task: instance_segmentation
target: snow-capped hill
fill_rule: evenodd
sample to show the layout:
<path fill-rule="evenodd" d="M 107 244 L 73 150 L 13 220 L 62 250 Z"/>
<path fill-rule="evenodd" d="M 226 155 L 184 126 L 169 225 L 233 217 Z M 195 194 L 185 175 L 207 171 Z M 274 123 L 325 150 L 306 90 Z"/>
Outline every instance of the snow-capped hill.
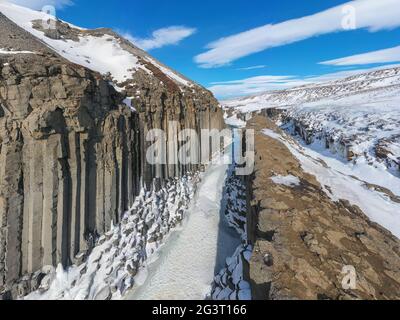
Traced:
<path fill-rule="evenodd" d="M 59 55 L 72 62 L 78 64 L 105 75 L 110 75 L 113 81 L 123 87 L 123 83 L 131 79 L 135 73 L 141 70 L 151 76 L 156 76 L 160 81 L 167 82 L 171 82 L 180 88 L 187 87 L 191 87 L 197 85 L 177 72 L 170 69 L 140 49 L 111 30 L 103 28 L 92 30 L 84 29 L 65 22 L 60 20 L 55 21 L 53 17 L 43 12 L 36 11 L 6 2 L 0 2 L 0 12 L 5 16 L 16 24 L 21 27 L 40 40 Z M 52 23 L 57 28 L 48 28 Z"/>
<path fill-rule="evenodd" d="M 234 108 L 241 112 L 251 112 L 261 110 L 267 108 L 285 108 L 311 102 L 317 102 L 328 98 L 337 99 L 341 99 L 351 95 L 366 93 L 372 96 L 379 95 L 381 88 L 383 94 L 392 88 L 396 91 L 396 86 L 400 86 L 400 67 L 376 70 L 366 73 L 349 77 L 343 79 L 327 82 L 306 85 L 285 90 L 267 92 L 262 94 L 236 99 L 221 102 L 223 106 L 229 108 Z"/>

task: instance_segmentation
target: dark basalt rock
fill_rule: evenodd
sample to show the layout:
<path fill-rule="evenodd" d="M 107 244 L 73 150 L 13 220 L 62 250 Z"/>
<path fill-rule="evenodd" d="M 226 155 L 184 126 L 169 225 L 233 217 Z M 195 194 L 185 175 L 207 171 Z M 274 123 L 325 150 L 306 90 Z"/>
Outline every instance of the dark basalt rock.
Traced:
<path fill-rule="evenodd" d="M 208 91 L 196 85 L 181 88 L 167 81 L 159 69 L 158 73 L 153 65 L 153 76 L 140 71 L 132 75 L 127 91 L 117 92 L 107 77 L 63 59 L 39 41 L 0 14 L 0 47 L 11 47 L 17 50 L 30 50 L 37 54 L 0 55 L 0 294 L 2 298 L 16 297 L 38 288 L 43 277 L 34 276 L 45 265 L 55 266 L 60 263 L 66 266 L 79 261 L 83 254 L 93 248 L 93 240 L 108 231 L 113 223 L 118 223 L 123 213 L 130 208 L 141 188 L 161 185 L 170 178 L 179 177 L 198 168 L 190 165 L 152 166 L 145 161 L 145 152 L 148 144 L 145 140 L 148 131 L 153 128 L 167 129 L 170 121 L 178 121 L 180 128 L 206 129 L 211 128 L 219 129 L 223 127 L 223 118 L 217 102 Z M 57 33 L 48 36 L 67 37 L 76 31 L 61 23 Z M 135 96 L 133 103 L 138 112 L 134 112 L 122 102 L 128 96 Z M 27 281 L 19 281 L 25 274 Z M 108 297 L 110 293 L 104 292 L 104 297 Z M 11 41 L 7 34 L 13 35 Z"/>

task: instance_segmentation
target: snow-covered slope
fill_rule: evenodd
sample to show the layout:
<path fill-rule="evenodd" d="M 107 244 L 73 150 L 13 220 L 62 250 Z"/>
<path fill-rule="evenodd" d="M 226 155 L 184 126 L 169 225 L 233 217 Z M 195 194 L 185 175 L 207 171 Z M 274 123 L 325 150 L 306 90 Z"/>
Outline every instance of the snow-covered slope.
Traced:
<path fill-rule="evenodd" d="M 131 78 L 133 73 L 140 69 L 150 74 L 154 73 L 154 67 L 160 70 L 167 77 L 179 86 L 191 87 L 195 84 L 183 76 L 160 63 L 143 51 L 136 47 L 131 43 L 109 29 L 103 29 L 89 30 L 77 27 L 73 25 L 60 20 L 54 21 L 54 17 L 42 12 L 32 10 L 6 2 L 0 2 L 0 12 L 15 23 L 39 39 L 57 53 L 72 62 L 83 66 L 103 74 L 110 74 L 113 80 L 120 84 Z M 57 30 L 53 30 L 46 27 L 51 25 L 57 23 Z"/>
<path fill-rule="evenodd" d="M 400 84 L 400 67 L 392 68 L 376 70 L 366 73 L 328 82 L 312 84 L 285 90 L 267 92 L 262 94 L 236 99 L 221 102 L 225 107 L 238 109 L 242 112 L 251 112 L 261 110 L 267 108 L 285 108 L 302 105 L 306 103 L 323 101 L 329 98 L 333 100 L 343 100 L 350 96 L 364 94 L 364 98 L 372 97 L 389 92 L 393 89 L 399 88 Z"/>
<path fill-rule="evenodd" d="M 261 95 L 223 102 L 224 106 L 237 112 L 245 113 L 270 109 L 268 114 L 276 118 L 286 129 L 301 136 L 307 144 L 312 144 L 315 148 L 326 147 L 334 154 L 338 154 L 344 158 L 356 162 L 363 162 L 378 167 L 383 166 L 396 175 L 399 175 L 400 161 L 399 143 L 400 139 L 400 68 L 388 68 L 354 76 L 347 78 L 326 83 L 311 85 L 280 91 L 269 92 Z"/>

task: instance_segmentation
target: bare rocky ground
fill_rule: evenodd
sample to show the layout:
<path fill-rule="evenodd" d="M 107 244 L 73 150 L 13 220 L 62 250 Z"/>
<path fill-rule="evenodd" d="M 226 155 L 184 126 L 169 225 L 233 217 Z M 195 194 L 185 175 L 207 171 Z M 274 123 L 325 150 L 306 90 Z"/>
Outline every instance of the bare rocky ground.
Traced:
<path fill-rule="evenodd" d="M 249 237 L 255 248 L 250 262 L 248 278 L 250 279 L 253 299 L 345 299 L 400 299 L 400 241 L 389 232 L 375 223 L 371 222 L 361 210 L 345 201 L 333 202 L 323 190 L 314 176 L 305 173 L 297 160 L 283 144 L 261 133 L 262 129 L 268 128 L 277 132 L 281 131 L 273 122 L 262 116 L 257 116 L 248 122 L 248 127 L 256 131 L 255 144 L 256 154 L 255 173 L 247 179 L 248 199 L 248 229 Z M 342 274 L 344 266 L 354 266 L 356 273 L 356 289 L 345 290 L 342 284 L 346 274 Z M 289 186 L 276 184 L 270 179 L 277 175 L 292 175 L 300 179 L 300 186 Z"/>

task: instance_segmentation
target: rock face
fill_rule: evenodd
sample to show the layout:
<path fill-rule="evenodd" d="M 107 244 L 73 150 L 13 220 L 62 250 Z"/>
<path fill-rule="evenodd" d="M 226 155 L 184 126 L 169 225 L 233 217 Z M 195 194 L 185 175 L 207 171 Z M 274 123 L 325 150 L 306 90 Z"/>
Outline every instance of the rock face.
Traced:
<path fill-rule="evenodd" d="M 19 287 L 18 280 L 24 275 L 33 274 L 44 266 L 61 263 L 65 266 L 78 261 L 83 254 L 91 249 L 96 238 L 110 229 L 111 225 L 119 222 L 123 213 L 128 210 L 142 187 L 153 188 L 161 185 L 167 180 L 198 169 L 198 166 L 151 166 L 145 161 L 147 131 L 153 128 L 168 129 L 170 121 L 178 120 L 178 129 L 189 128 L 198 129 L 223 128 L 223 118 L 217 102 L 208 91 L 198 86 L 181 89 L 157 67 L 152 65 L 152 75 L 138 71 L 124 84 L 125 90 L 116 90 L 107 77 L 62 58 L 34 37 L 0 14 L 0 47 L 31 51 L 35 54 L 0 54 L 0 293 L 7 297 Z M 137 112 L 132 111 L 125 99 L 128 95 L 136 98 L 131 101 Z M 167 138 L 177 140 L 177 132 L 173 131 Z M 175 157 L 174 153 L 169 152 L 168 157 Z"/>
<path fill-rule="evenodd" d="M 250 263 L 249 274 L 253 299 L 400 299 L 400 241 L 385 229 L 370 221 L 358 207 L 350 205 L 348 201 L 332 201 L 313 176 L 304 172 L 300 164 L 284 144 L 261 133 L 265 127 L 280 133 L 279 129 L 268 119 L 259 115 L 248 123 L 248 128 L 256 130 L 255 145 L 256 154 L 255 173 L 247 178 L 248 202 L 248 235 L 254 250 Z M 278 185 L 271 178 L 277 175 L 285 176 L 292 175 L 300 180 L 300 185 Z M 353 272 L 355 276 L 355 287 L 346 285 L 353 284 L 345 277 Z"/>

